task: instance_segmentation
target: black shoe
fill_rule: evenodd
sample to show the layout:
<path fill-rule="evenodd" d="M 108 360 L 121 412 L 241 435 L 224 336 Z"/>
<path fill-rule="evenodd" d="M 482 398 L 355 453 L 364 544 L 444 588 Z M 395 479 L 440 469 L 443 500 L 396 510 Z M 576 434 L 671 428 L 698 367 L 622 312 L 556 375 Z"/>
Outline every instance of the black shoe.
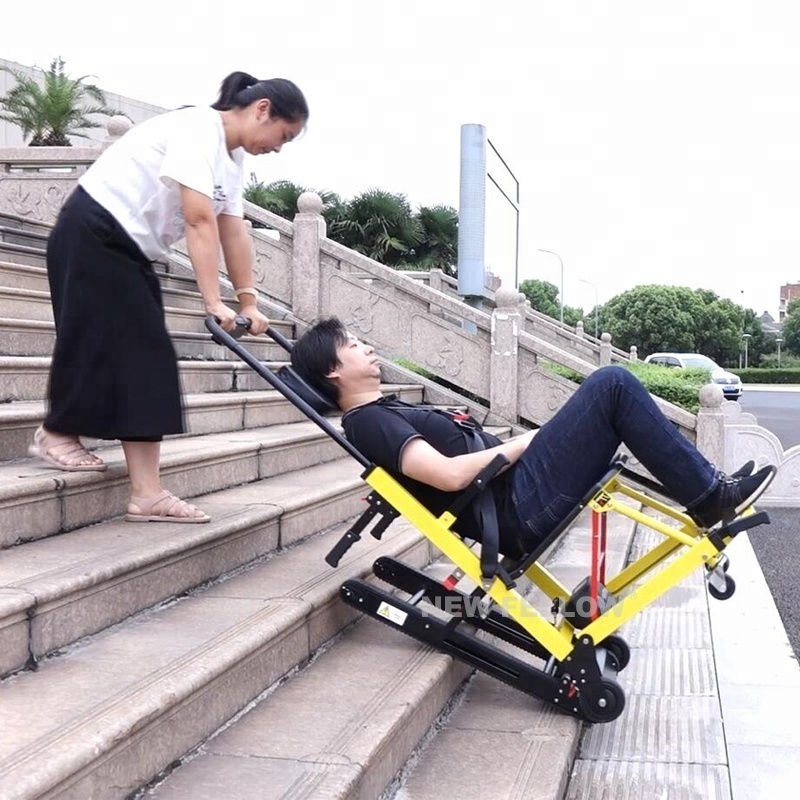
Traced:
<path fill-rule="evenodd" d="M 737 517 L 757 500 L 768 487 L 776 474 L 777 468 L 773 466 L 766 466 L 751 475 L 734 477 L 721 474 L 718 485 L 707 498 L 693 508 L 688 510 L 689 514 L 698 525 L 704 528 L 711 528 L 719 522 L 728 523 Z"/>
<path fill-rule="evenodd" d="M 753 460 L 749 460 L 729 476 L 732 478 L 738 478 L 750 476 L 755 473 L 756 462 Z"/>

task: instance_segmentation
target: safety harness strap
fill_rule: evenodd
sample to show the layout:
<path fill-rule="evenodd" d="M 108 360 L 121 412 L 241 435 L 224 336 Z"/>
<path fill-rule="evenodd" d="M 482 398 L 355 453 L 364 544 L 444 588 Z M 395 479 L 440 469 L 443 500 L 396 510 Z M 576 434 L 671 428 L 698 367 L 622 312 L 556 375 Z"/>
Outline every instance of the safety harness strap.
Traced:
<path fill-rule="evenodd" d="M 481 533 L 481 571 L 484 579 L 491 580 L 497 575 L 499 567 L 499 526 L 494 496 L 488 484 L 489 480 L 485 475 L 486 470 L 482 470 L 473 481 L 471 505 L 476 522 Z M 467 452 L 476 452 L 486 450 L 486 445 L 479 433 L 481 425 L 468 414 L 452 409 L 443 409 L 431 406 L 410 405 L 392 396 L 384 399 L 382 406 L 405 418 L 404 409 L 427 410 L 444 416 L 458 426 L 463 435 Z M 497 471 L 496 466 L 492 471 L 492 477 Z M 456 500 L 456 505 L 461 506 Z"/>

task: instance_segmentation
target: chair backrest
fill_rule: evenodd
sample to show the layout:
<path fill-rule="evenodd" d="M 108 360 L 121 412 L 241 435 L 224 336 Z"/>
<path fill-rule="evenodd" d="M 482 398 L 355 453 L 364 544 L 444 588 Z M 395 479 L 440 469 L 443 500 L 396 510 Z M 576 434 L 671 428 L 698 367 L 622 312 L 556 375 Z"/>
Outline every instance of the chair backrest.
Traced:
<path fill-rule="evenodd" d="M 322 416 L 338 410 L 336 406 L 309 384 L 290 366 L 283 366 L 277 371 L 277 375 L 283 383 L 291 389 L 315 411 Z"/>

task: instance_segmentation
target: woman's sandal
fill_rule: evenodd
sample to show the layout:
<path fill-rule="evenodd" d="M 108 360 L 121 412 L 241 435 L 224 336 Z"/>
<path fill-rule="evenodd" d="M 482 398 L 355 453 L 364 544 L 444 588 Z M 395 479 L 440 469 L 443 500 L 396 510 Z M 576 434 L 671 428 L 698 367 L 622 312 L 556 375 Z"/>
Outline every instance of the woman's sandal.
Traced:
<path fill-rule="evenodd" d="M 40 458 L 49 466 L 64 471 L 103 471 L 107 469 L 107 464 L 86 449 L 81 443 L 77 437 L 66 436 L 46 431 L 43 426 L 39 426 L 34 434 L 34 440 L 28 449 L 29 455 Z"/>
<path fill-rule="evenodd" d="M 165 490 L 158 494 L 147 497 L 140 497 L 132 496 L 130 501 L 125 519 L 130 522 L 153 522 L 196 523 L 207 523 L 212 519 L 195 506 L 177 497 L 169 491 Z"/>

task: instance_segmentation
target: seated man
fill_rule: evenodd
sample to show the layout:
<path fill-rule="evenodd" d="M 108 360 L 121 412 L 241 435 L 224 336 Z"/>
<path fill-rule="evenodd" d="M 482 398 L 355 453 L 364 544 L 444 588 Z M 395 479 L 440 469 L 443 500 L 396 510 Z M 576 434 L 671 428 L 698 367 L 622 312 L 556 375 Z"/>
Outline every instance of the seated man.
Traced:
<path fill-rule="evenodd" d="M 504 442 L 484 431 L 479 432 L 486 449 L 470 452 L 459 424 L 431 408 L 409 406 L 382 395 L 380 366 L 373 349 L 350 334 L 335 316 L 318 322 L 297 341 L 292 352 L 292 367 L 310 384 L 344 412 L 342 423 L 347 439 L 373 463 L 388 471 L 437 516 L 452 504 L 454 493 L 464 490 L 496 454 L 504 454 L 511 466 L 492 481 L 500 528 L 500 550 L 514 558 L 530 552 L 543 542 L 605 472 L 622 442 L 700 526 L 708 528 L 737 517 L 766 490 L 777 470 L 768 465 L 754 474 L 731 477 L 717 470 L 666 418 L 639 380 L 626 369 L 614 366 L 601 368 L 592 373 L 550 421 L 538 428 Z M 459 530 L 458 520 L 453 528 L 464 535 L 473 535 L 469 530 Z"/>

